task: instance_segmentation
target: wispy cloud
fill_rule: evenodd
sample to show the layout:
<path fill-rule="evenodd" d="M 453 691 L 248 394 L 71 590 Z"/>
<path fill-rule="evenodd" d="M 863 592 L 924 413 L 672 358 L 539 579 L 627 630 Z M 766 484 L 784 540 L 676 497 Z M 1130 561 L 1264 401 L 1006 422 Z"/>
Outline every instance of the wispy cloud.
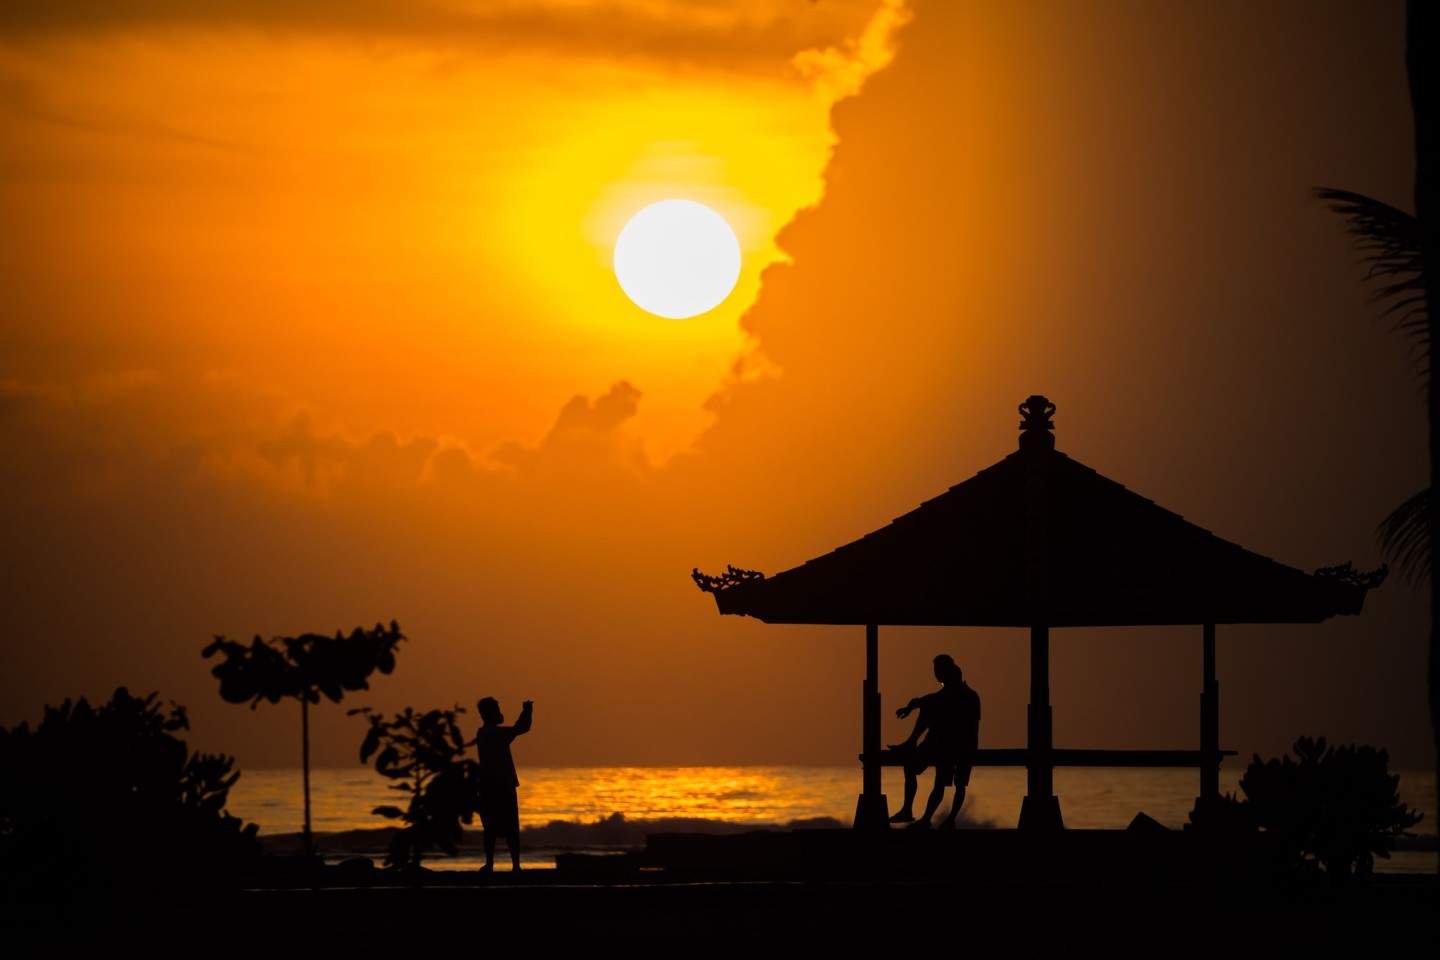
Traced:
<path fill-rule="evenodd" d="M 752 0 L 743 4 L 724 0 L 688 0 L 682 3 L 647 0 L 546 0 L 463 2 L 459 0 L 218 0 L 202 3 L 150 0 L 116 3 L 105 0 L 12 0 L 0 6 L 0 41 L 129 34 L 171 30 L 228 31 L 240 30 L 297 35 L 351 37 L 360 41 L 412 40 L 443 48 L 498 52 L 541 49 L 691 62 L 713 66 L 769 60 L 785 65 L 797 50 L 830 47 L 855 34 L 875 8 L 875 0 Z"/>
<path fill-rule="evenodd" d="M 793 61 L 802 74 L 813 79 L 822 98 L 832 102 L 857 94 L 869 76 L 889 65 L 897 51 L 896 35 L 912 18 L 913 14 L 905 0 L 882 0 L 879 7 L 858 37 L 848 38 L 838 45 L 800 51 Z"/>

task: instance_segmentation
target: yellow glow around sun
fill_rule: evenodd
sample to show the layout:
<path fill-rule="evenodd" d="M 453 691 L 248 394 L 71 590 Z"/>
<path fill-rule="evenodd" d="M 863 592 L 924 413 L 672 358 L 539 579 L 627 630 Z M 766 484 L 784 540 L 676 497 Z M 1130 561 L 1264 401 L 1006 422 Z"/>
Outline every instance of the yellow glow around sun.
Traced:
<path fill-rule="evenodd" d="M 615 243 L 613 260 L 616 277 L 626 295 L 646 312 L 672 319 L 684 319 L 708 312 L 726 299 L 734 288 L 740 273 L 741 257 L 738 239 L 727 221 L 707 205 L 684 199 L 671 199 L 653 203 L 637 213 L 626 223 Z"/>
<path fill-rule="evenodd" d="M 621 377 L 644 392 L 640 408 L 627 427 L 642 440 L 647 457 L 656 465 L 687 449 L 713 416 L 705 402 L 730 378 L 749 341 L 739 319 L 758 294 L 762 269 L 784 258 L 774 239 L 779 228 L 822 194 L 821 172 L 833 140 L 826 115 L 805 87 L 786 88 L 770 82 L 717 84 L 699 79 L 660 87 L 642 99 L 596 87 L 585 109 L 566 113 L 563 125 L 540 128 L 494 203 L 472 208 L 472 249 L 491 251 L 508 269 L 491 284 L 513 299 L 501 335 L 543 343 L 546 362 L 526 372 L 529 395 L 548 397 L 552 406 L 535 408 L 535 415 L 553 416 L 553 405 L 578 390 L 593 396 Z M 666 319 L 636 307 L 618 283 L 614 270 L 614 243 L 630 216 L 651 203 L 683 196 L 717 211 L 733 227 L 741 248 L 741 275 L 728 297 L 714 309 L 683 321 Z"/>

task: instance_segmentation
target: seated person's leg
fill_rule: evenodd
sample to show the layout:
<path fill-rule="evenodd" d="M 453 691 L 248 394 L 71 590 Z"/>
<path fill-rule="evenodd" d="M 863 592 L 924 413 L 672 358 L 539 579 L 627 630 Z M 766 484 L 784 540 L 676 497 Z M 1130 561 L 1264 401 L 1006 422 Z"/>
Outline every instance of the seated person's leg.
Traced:
<path fill-rule="evenodd" d="M 947 828 L 953 828 L 966 796 L 968 786 L 973 766 L 967 762 L 956 765 L 953 776 L 954 791 L 951 807 L 945 820 L 940 826 Z"/>
<path fill-rule="evenodd" d="M 890 822 L 897 823 L 910 822 L 914 820 L 913 805 L 918 785 L 918 775 L 926 768 L 922 765 L 917 765 L 913 762 L 907 762 L 904 768 L 904 793 L 902 806 L 899 811 L 890 818 Z"/>
<path fill-rule="evenodd" d="M 935 766 L 935 775 L 933 788 L 927 800 L 925 810 L 916 824 L 928 826 L 929 822 L 941 803 L 946 787 L 951 783 L 952 769 L 949 765 L 938 762 Z"/>

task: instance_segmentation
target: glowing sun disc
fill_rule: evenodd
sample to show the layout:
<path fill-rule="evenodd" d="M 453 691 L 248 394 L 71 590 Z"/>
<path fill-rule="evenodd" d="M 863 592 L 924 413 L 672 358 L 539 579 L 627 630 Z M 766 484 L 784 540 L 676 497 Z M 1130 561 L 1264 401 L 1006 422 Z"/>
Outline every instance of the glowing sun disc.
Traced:
<path fill-rule="evenodd" d="M 688 318 L 707 312 L 725 300 L 738 280 L 741 262 L 739 243 L 733 230 L 721 215 L 704 204 L 689 200 L 675 199 L 656 202 L 640 210 L 626 223 L 615 243 L 613 259 L 615 273 L 622 290 L 635 304 L 650 313 L 670 319 Z"/>

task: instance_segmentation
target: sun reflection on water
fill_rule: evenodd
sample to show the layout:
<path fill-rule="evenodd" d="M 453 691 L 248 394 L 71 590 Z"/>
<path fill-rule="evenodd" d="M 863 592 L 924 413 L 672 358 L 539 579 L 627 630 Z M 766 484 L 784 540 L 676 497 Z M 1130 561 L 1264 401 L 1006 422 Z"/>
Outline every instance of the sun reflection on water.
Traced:
<path fill-rule="evenodd" d="M 764 767 L 681 767 L 675 768 L 623 767 L 615 768 L 559 768 L 531 771 L 524 785 L 522 824 L 541 824 L 556 820 L 593 820 L 620 811 L 629 819 L 695 818 L 731 822 L 780 823 L 823 816 L 847 817 L 854 811 L 836 803 L 834 771 L 828 768 Z"/>
<path fill-rule="evenodd" d="M 725 767 L 585 767 L 520 769 L 521 827 L 543 827 L 554 822 L 592 825 L 619 814 L 629 821 L 698 820 L 763 827 L 827 818 L 847 827 L 852 821 L 861 782 L 857 767 L 745 766 Z M 1140 811 L 1173 830 L 1184 828 L 1198 788 L 1195 771 L 1073 768 L 1056 771 L 1055 784 L 1067 828 L 1123 830 Z M 402 802 L 386 781 L 367 768 L 312 770 L 313 823 L 318 834 L 333 834 L 392 825 L 371 813 L 375 806 Z M 246 770 L 230 793 L 229 812 L 259 825 L 261 836 L 292 834 L 301 830 L 302 809 L 299 770 Z M 972 825 L 1010 828 L 1016 825 L 1027 776 L 1021 768 L 980 768 L 974 772 L 962 818 Z M 1436 834 L 1436 792 L 1430 771 L 1399 771 L 1401 800 L 1426 815 L 1413 833 L 1433 838 Z M 1434 854 L 1430 851 L 1376 863 L 1380 872 L 1433 871 Z M 881 785 L 894 811 L 902 794 L 900 771 L 887 767 Z M 1222 770 L 1221 792 L 1237 793 L 1241 768 Z M 476 864 L 462 857 L 442 868 L 468 869 Z M 921 783 L 921 802 L 930 785 L 927 776 Z M 526 856 L 544 857 L 527 849 Z"/>

